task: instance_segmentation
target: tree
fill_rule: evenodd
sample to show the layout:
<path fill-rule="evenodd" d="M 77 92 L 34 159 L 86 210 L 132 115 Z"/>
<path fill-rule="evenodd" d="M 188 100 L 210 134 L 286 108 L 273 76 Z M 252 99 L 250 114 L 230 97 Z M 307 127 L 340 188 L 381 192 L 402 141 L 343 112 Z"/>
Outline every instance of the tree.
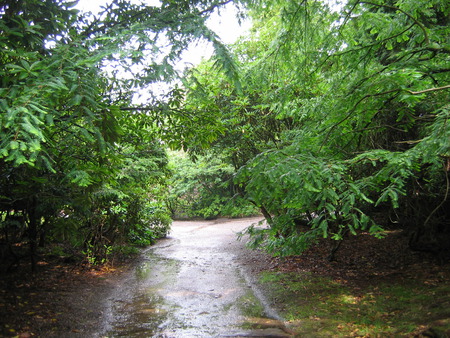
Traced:
<path fill-rule="evenodd" d="M 448 108 L 445 102 L 448 97 L 448 64 L 449 51 L 445 36 L 449 29 L 448 13 L 450 9 L 446 2 L 432 1 L 423 6 L 413 1 L 402 2 L 354 2 L 349 8 L 349 12 L 362 11 L 362 18 L 348 22 L 362 28 L 361 33 L 348 48 L 349 55 L 335 55 L 350 60 L 352 56 L 369 57 L 372 65 L 368 73 L 361 65 L 356 72 L 357 76 L 347 89 L 351 94 L 350 108 L 343 124 L 348 124 L 354 115 L 364 116 L 355 129 L 361 131 L 351 141 L 357 150 L 363 149 L 367 153 L 361 156 L 366 159 L 376 152 L 370 149 L 388 150 L 381 156 L 377 156 L 379 169 L 372 173 L 381 191 L 378 201 L 379 206 L 390 194 L 394 207 L 400 207 L 399 221 L 410 227 L 412 247 L 437 251 L 447 250 L 448 227 L 445 223 L 448 183 L 448 129 L 444 121 L 448 121 Z M 352 29 L 346 24 L 341 30 Z"/>
<path fill-rule="evenodd" d="M 446 173 L 443 166 L 448 154 L 447 129 L 448 110 L 446 104 L 448 77 L 446 46 L 441 45 L 448 30 L 447 23 L 438 19 L 448 13 L 448 5 L 438 1 L 421 8 L 414 0 L 389 5 L 379 2 L 355 2 L 349 3 L 322 45 L 318 49 L 323 51 L 312 71 L 329 82 L 326 90 L 312 100 L 302 100 L 301 114 L 313 119 L 297 136 L 291 147 L 261 156 L 243 170 L 243 177 L 250 177 L 249 186 L 254 188 L 249 193 L 265 200 L 272 198 L 286 208 L 294 209 L 294 215 L 314 215 L 307 219 L 310 229 L 301 235 L 280 233 L 278 225 L 271 246 L 291 247 L 302 250 L 312 237 L 330 236 L 340 240 L 346 232 L 369 231 L 377 236 L 382 230 L 373 217 L 383 208 L 396 209 L 401 221 L 405 225 L 405 218 L 414 218 L 423 225 L 426 218 L 433 216 L 433 209 L 439 206 L 441 217 L 446 199 Z M 407 205 L 418 197 L 413 193 L 419 184 L 423 190 L 418 194 L 422 204 L 427 199 L 432 206 L 415 213 Z M 269 182 L 277 186 L 284 187 L 287 192 L 301 190 L 301 193 L 288 193 L 262 186 L 263 177 L 271 176 Z M 293 225 L 296 218 L 288 217 L 288 221 L 281 220 L 282 229 Z M 443 243 L 439 244 L 436 236 L 432 234 L 434 250 L 442 250 Z M 440 235 L 448 233 L 440 224 Z M 330 49 L 328 36 L 335 42 Z M 428 228 L 428 235 L 436 232 Z M 442 46 L 434 51 L 435 44 Z M 296 81 L 303 80 L 301 74 Z"/>
<path fill-rule="evenodd" d="M 384 226 L 389 224 L 389 217 L 380 220 L 380 215 L 392 216 L 405 227 L 411 225 L 412 245 L 439 251 L 446 250 L 449 231 L 445 221 L 448 190 L 448 72 L 448 3 L 437 0 L 424 5 L 415 1 L 350 1 L 339 14 L 318 1 L 254 3 L 253 17 L 257 27 L 271 27 L 266 30 L 261 29 L 258 37 L 241 42 L 237 48 L 242 82 L 239 88 L 226 80 L 212 86 L 202 78 L 197 82 L 206 93 L 208 108 L 218 116 L 215 120 L 230 121 L 227 131 L 243 127 L 240 119 L 251 111 L 260 113 L 259 118 L 248 123 L 255 132 L 251 137 L 261 137 L 266 116 L 273 116 L 280 128 L 271 129 L 263 147 L 258 147 L 239 165 L 238 180 L 245 191 L 246 197 L 264 210 L 270 226 L 260 238 L 273 253 L 284 254 L 299 253 L 321 236 L 341 240 L 347 235 L 367 231 L 376 236 L 382 236 Z M 226 137 L 221 140 L 225 154 L 247 143 L 230 141 Z M 213 106 L 215 92 L 226 105 Z M 271 136 L 276 141 L 267 143 Z M 258 94 L 250 99 L 249 93 Z"/>
<path fill-rule="evenodd" d="M 6 2 L 2 4 L 1 26 L 3 31 L 1 42 L 3 51 L 1 55 L 2 69 L 1 107 L 2 111 L 1 136 L 2 187 L 2 209 L 7 215 L 23 213 L 30 244 L 33 266 L 39 230 L 44 214 L 48 220 L 61 210 L 68 191 L 73 183 L 81 187 L 91 185 L 94 175 L 89 173 L 108 152 L 105 140 L 106 131 L 97 123 L 107 119 L 108 112 L 102 109 L 102 81 L 94 61 L 89 59 L 87 49 L 78 47 L 69 37 L 67 29 L 75 22 L 78 13 L 63 3 L 29 1 L 25 2 Z M 93 150 L 89 151 L 74 147 L 75 142 Z M 52 40 L 56 45 L 52 48 L 48 47 Z M 96 181 L 102 179 L 98 174 Z"/>
<path fill-rule="evenodd" d="M 226 2 L 208 1 L 163 1 L 160 6 L 134 5 L 127 1 L 112 0 L 98 16 L 82 16 L 73 7 L 75 2 L 58 1 L 4 1 L 0 3 L 1 54 L 0 123 L 1 144 L 0 150 L 2 194 L 0 198 L 3 239 L 9 243 L 8 234 L 25 231 L 30 244 L 32 261 L 34 267 L 37 241 L 43 242 L 44 232 L 56 239 L 69 238 L 73 243 L 100 248 L 95 250 L 100 256 L 105 254 L 104 246 L 111 244 L 116 232 L 121 229 L 119 237 L 143 243 L 167 231 L 167 214 L 155 200 L 162 200 L 162 189 L 157 187 L 164 185 L 166 159 L 160 143 L 174 110 L 166 101 L 156 102 L 156 94 L 145 107 L 132 107 L 132 99 L 135 92 L 157 81 L 174 79 L 177 75 L 173 65 L 190 42 L 203 38 L 213 42 L 220 58 L 227 57 L 226 49 L 204 23 L 208 15 Z M 151 229 L 148 237 L 143 235 L 147 226 L 155 217 L 161 219 L 162 231 Z M 21 222 L 12 221 L 20 216 Z"/>

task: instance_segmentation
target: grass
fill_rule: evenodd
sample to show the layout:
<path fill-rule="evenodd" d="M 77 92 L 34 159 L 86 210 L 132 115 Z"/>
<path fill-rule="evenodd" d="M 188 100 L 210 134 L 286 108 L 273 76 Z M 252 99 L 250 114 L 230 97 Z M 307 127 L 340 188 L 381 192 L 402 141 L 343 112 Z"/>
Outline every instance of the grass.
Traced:
<path fill-rule="evenodd" d="M 382 337 L 413 336 L 421 332 L 427 331 L 433 333 L 433 337 L 446 337 L 450 335 L 450 284 L 443 282 L 430 282 L 414 279 L 365 283 L 363 286 L 350 286 L 326 277 L 320 277 L 305 273 L 300 274 L 296 273 L 264 272 L 261 277 L 261 283 L 266 290 L 269 300 L 278 306 L 282 314 L 296 333 L 302 337 Z"/>
<path fill-rule="evenodd" d="M 247 317 L 263 317 L 264 315 L 264 308 L 261 304 L 260 302 L 250 289 L 246 294 L 240 297 L 237 301 L 238 306 L 243 315 Z"/>

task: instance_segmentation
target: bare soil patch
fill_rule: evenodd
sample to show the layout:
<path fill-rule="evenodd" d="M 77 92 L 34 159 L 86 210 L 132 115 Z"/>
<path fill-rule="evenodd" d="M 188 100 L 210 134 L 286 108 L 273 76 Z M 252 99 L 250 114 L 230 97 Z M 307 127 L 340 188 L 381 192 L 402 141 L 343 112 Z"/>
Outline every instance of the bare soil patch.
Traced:
<path fill-rule="evenodd" d="M 358 287 L 376 284 L 380 281 L 393 280 L 399 281 L 410 278 L 427 280 L 431 283 L 448 282 L 450 275 L 450 258 L 444 256 L 438 257 L 432 253 L 413 251 L 408 247 L 408 237 L 400 230 L 388 232 L 385 238 L 379 239 L 364 233 L 357 236 L 351 236 L 343 241 L 341 246 L 337 252 L 333 261 L 327 260 L 333 241 L 324 239 L 320 241 L 302 255 L 283 258 L 271 258 L 271 268 L 287 272 L 302 271 L 331 277 L 335 280 Z"/>
<path fill-rule="evenodd" d="M 23 262 L 11 271 L 2 270 L 0 281 L 0 337 L 30 337 L 34 336 L 45 337 L 89 336 L 89 332 L 94 332 L 103 313 L 103 304 L 104 300 L 115 286 L 120 277 L 127 269 L 126 264 L 122 263 L 114 268 L 110 266 L 92 267 L 85 263 L 64 262 L 64 259 L 52 257 L 44 257 L 39 260 L 37 271 L 32 274 L 30 264 Z"/>

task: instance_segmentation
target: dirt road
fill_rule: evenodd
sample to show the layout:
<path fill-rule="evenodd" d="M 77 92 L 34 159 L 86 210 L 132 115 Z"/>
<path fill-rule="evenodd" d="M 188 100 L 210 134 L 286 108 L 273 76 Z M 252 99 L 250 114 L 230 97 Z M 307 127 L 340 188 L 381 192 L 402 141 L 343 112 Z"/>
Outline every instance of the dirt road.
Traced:
<path fill-rule="evenodd" d="M 263 295 L 256 287 L 247 269 L 241 264 L 241 260 L 248 252 L 243 243 L 236 240 L 236 233 L 262 218 L 247 218 L 236 220 L 222 219 L 210 221 L 180 221 L 174 222 L 170 236 L 144 252 L 142 261 L 131 274 L 124 279 L 109 298 L 106 308 L 105 322 L 97 336 L 104 337 L 276 337 L 289 337 L 279 316 L 267 306 Z"/>

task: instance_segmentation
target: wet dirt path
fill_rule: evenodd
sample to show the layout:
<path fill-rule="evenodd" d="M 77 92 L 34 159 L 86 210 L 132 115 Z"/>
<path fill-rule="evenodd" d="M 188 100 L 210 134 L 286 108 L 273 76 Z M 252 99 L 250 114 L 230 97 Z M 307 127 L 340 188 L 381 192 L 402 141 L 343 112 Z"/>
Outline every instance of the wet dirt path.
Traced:
<path fill-rule="evenodd" d="M 97 336 L 104 337 L 289 337 L 276 313 L 266 306 L 264 298 L 237 260 L 237 252 L 242 253 L 244 243 L 236 241 L 236 233 L 253 223 L 257 222 L 261 218 L 248 218 L 236 220 L 221 219 L 212 221 L 180 221 L 174 222 L 170 236 L 144 252 L 142 261 L 130 275 L 125 278 L 109 299 L 107 306 L 106 323 Z"/>

